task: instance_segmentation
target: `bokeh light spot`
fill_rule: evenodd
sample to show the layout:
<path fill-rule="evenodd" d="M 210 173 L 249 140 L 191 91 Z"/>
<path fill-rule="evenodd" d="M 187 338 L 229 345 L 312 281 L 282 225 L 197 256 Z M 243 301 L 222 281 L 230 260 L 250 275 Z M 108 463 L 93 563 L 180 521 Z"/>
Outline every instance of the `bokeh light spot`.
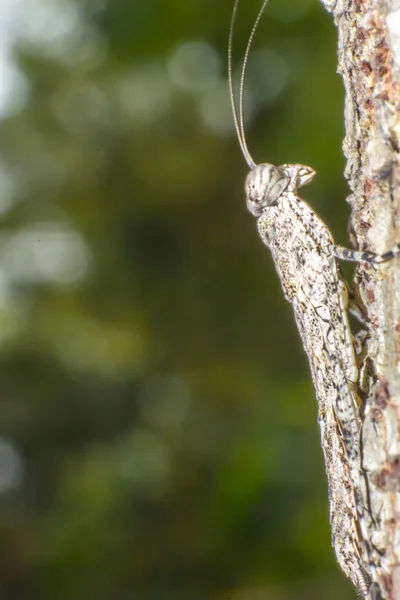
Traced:
<path fill-rule="evenodd" d="M 154 63 L 124 73 L 115 87 L 120 111 L 125 118 L 139 124 L 147 124 L 152 122 L 157 118 L 165 114 L 170 106 L 171 96 L 171 87 L 165 69 L 161 64 Z"/>
<path fill-rule="evenodd" d="M 2 252 L 1 263 L 3 268 L 11 279 L 22 282 L 31 283 L 43 282 L 47 283 L 71 285 L 80 282 L 88 273 L 91 261 L 91 256 L 85 242 L 79 235 L 64 224 L 50 223 L 39 223 L 21 229 L 7 238 L 0 239 L 0 244 Z"/>
<path fill-rule="evenodd" d="M 22 461 L 20 456 L 15 448 L 11 443 L 0 437 L 0 494 L 8 491 L 20 485 L 22 481 Z"/>
<path fill-rule="evenodd" d="M 149 382 L 139 400 L 139 405 L 144 416 L 150 424 L 161 427 L 179 426 L 187 416 L 191 401 L 190 392 L 182 379 L 176 376 L 171 376 L 167 377 L 155 377 Z"/>
<path fill-rule="evenodd" d="M 214 133 L 223 137 L 230 135 L 235 131 L 234 122 L 231 106 L 228 93 L 228 85 L 226 81 L 222 81 L 219 85 L 203 95 L 199 107 L 201 118 L 206 127 Z M 253 94 L 248 86 L 244 93 L 244 120 L 245 124 L 249 124 L 254 115 L 255 104 Z M 235 85 L 235 97 L 238 98 L 238 89 Z"/>
<path fill-rule="evenodd" d="M 171 80 L 175 86 L 188 92 L 195 93 L 201 93 L 207 91 L 216 85 L 221 69 L 221 61 L 215 49 L 207 42 L 200 40 L 198 41 L 190 41 L 180 44 L 174 52 L 168 62 L 168 69 Z"/>
<path fill-rule="evenodd" d="M 254 52 L 249 61 L 247 79 L 250 85 L 255 98 L 265 106 L 272 103 L 285 88 L 288 82 L 289 76 L 289 71 L 287 61 L 277 53 L 268 49 L 263 49 Z"/>
<path fill-rule="evenodd" d="M 121 471 L 122 475 L 134 483 L 137 495 L 156 497 L 162 495 L 165 491 L 167 482 L 171 472 L 171 459 L 169 450 L 159 437 L 145 430 L 138 429 L 133 435 L 129 442 L 121 448 L 122 452 L 121 457 Z"/>

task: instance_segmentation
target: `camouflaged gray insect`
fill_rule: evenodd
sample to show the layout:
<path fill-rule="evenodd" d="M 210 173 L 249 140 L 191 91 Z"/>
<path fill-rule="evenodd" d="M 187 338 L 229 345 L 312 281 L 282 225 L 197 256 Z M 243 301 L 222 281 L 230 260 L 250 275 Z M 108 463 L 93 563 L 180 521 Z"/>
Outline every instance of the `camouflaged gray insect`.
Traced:
<path fill-rule="evenodd" d="M 247 206 L 258 219 L 257 224 L 262 241 L 270 248 L 286 299 L 293 304 L 296 321 L 309 362 L 318 402 L 318 419 L 321 430 L 321 440 L 328 480 L 332 540 L 338 561 L 345 573 L 366 597 L 369 583 L 368 566 L 363 563 L 359 518 L 364 508 L 364 491 L 360 473 L 359 436 L 360 429 L 359 402 L 355 386 L 358 374 L 347 313 L 347 292 L 333 251 L 335 247 L 330 231 L 314 212 L 297 194 L 297 188 L 309 182 L 315 174 L 311 168 L 298 165 L 284 165 L 279 168 L 263 163 L 250 171 L 245 185 Z"/>

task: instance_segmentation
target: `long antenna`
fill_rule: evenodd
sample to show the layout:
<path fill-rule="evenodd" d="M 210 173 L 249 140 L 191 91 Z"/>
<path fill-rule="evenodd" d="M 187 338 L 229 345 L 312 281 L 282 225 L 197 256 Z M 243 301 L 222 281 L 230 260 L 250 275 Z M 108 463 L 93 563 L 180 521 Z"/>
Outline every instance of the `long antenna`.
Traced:
<path fill-rule="evenodd" d="M 236 16 L 239 0 L 235 0 L 231 19 L 229 35 L 228 50 L 228 75 L 230 98 L 231 104 L 235 127 L 239 143 L 244 157 L 250 169 L 252 169 L 256 166 L 248 150 L 245 139 L 243 139 L 241 130 L 239 126 L 239 122 L 237 114 L 236 104 L 234 96 L 232 69 L 232 56 L 233 36 L 234 28 L 236 20 Z"/>
<path fill-rule="evenodd" d="M 235 0 L 234 6 L 232 14 L 230 27 L 228 49 L 228 74 L 230 97 L 235 127 L 240 146 L 245 159 L 250 169 L 253 169 L 256 165 L 249 152 L 246 142 L 244 129 L 243 106 L 244 77 L 252 42 L 259 22 L 266 6 L 269 0 L 264 0 L 263 4 L 260 10 L 250 35 L 245 54 L 240 81 L 239 104 L 239 119 L 237 112 L 233 89 L 232 64 L 232 56 L 233 34 L 236 20 L 236 16 L 239 0 Z"/>
<path fill-rule="evenodd" d="M 244 81 L 247 64 L 250 51 L 254 36 L 259 23 L 265 8 L 269 0 L 264 0 L 253 27 L 250 35 L 245 54 L 242 70 L 240 83 L 239 104 L 239 109 L 240 127 L 244 144 L 246 145 L 245 139 L 244 126 L 243 104 L 244 86 Z"/>

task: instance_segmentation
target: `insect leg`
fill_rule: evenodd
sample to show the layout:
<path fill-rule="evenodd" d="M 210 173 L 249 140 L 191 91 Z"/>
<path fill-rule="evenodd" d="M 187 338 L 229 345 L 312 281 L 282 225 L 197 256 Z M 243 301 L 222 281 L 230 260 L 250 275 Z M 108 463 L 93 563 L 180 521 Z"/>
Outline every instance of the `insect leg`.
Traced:
<path fill-rule="evenodd" d="M 396 244 L 393 249 L 380 255 L 376 255 L 372 253 L 349 249 L 335 245 L 330 245 L 329 248 L 333 255 L 337 258 L 345 261 L 356 262 L 364 262 L 372 264 L 379 264 L 391 260 L 400 254 L 400 244 Z"/>

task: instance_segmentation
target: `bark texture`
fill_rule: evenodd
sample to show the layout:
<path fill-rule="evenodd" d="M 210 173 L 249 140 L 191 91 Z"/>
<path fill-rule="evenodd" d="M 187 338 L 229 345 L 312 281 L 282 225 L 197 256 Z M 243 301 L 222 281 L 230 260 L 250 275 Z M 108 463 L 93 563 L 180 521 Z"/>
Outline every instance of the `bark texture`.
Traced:
<path fill-rule="evenodd" d="M 346 92 L 345 109 L 346 135 L 343 146 L 347 161 L 346 176 L 353 193 L 349 200 L 352 207 L 351 228 L 354 246 L 379 254 L 391 249 L 400 238 L 400 0 L 320 0 L 333 15 L 338 31 L 338 71 L 343 77 Z M 360 380 L 361 393 L 365 401 L 362 435 L 363 467 L 368 484 L 370 505 L 366 522 L 365 559 L 370 563 L 376 597 L 394 600 L 400 600 L 400 257 L 378 268 L 357 267 L 355 283 L 367 316 L 368 334 Z"/>

